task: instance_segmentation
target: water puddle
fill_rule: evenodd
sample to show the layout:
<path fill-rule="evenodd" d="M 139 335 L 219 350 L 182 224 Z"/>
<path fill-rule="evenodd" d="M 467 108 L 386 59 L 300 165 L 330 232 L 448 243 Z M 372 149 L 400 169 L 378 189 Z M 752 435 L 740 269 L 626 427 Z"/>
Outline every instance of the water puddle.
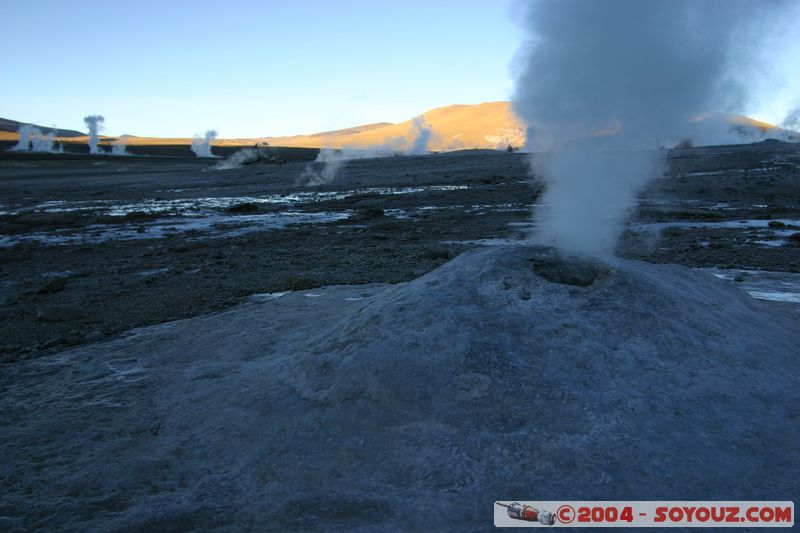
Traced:
<path fill-rule="evenodd" d="M 475 204 L 466 209 L 467 212 L 477 215 L 484 215 L 499 212 L 511 212 L 524 211 L 528 212 L 533 208 L 530 206 L 508 203 L 502 203 L 500 204 Z"/>
<path fill-rule="evenodd" d="M 167 268 L 156 268 L 158 269 L 153 269 L 141 271 L 134 274 L 138 276 L 147 277 L 152 276 L 168 272 L 171 269 Z"/>
<path fill-rule="evenodd" d="M 788 237 L 800 231 L 800 219 L 775 219 L 769 220 L 751 219 L 752 220 L 710 221 L 682 221 L 633 223 L 628 227 L 635 232 L 642 232 L 659 233 L 663 230 L 670 228 L 689 229 L 735 229 L 747 232 L 747 243 L 770 247 L 779 247 L 789 244 Z M 708 241 L 700 241 L 701 245 L 708 246 Z M 776 227 L 776 223 L 783 224 Z"/>
<path fill-rule="evenodd" d="M 468 245 L 491 246 L 522 245 L 527 244 L 531 241 L 524 239 L 496 238 L 484 238 L 486 239 L 462 240 L 451 240 L 441 241 L 442 244 L 447 245 Z"/>
<path fill-rule="evenodd" d="M 738 269 L 699 268 L 695 270 L 707 272 L 719 278 L 735 284 L 752 296 L 757 299 L 798 304 L 798 310 L 800 310 L 800 274 L 796 273 Z"/>
<path fill-rule="evenodd" d="M 710 210 L 715 211 L 731 211 L 740 209 L 725 202 L 709 203 L 695 199 L 652 198 L 642 198 L 638 200 L 640 206 L 645 207 L 663 207 L 677 209 L 688 206 L 694 209 Z"/>
<path fill-rule="evenodd" d="M 659 231 L 666 228 L 714 228 L 737 229 L 769 229 L 777 233 L 784 232 L 789 234 L 800 231 L 800 219 L 773 219 L 769 220 L 753 219 L 745 220 L 713 221 L 679 221 L 659 222 L 635 223 L 631 225 L 631 229 L 654 230 Z M 782 229 L 782 227 L 770 227 L 770 223 L 781 223 L 785 226 L 794 226 L 794 228 Z"/>
<path fill-rule="evenodd" d="M 116 200 L 46 201 L 29 208 L 12 208 L 4 205 L 0 211 L 0 215 L 14 215 L 32 211 L 51 213 L 76 212 L 94 212 L 98 214 L 121 217 L 133 213 L 143 213 L 151 215 L 197 216 L 228 209 L 241 204 L 270 205 L 292 205 L 344 199 L 351 196 L 366 195 L 398 195 L 411 194 L 429 191 L 452 191 L 469 189 L 469 185 L 444 185 L 440 186 L 394 187 L 377 187 L 345 190 L 341 191 L 303 191 L 256 196 L 210 197 L 168 199 L 161 198 L 145 199 L 132 202 L 121 202 Z M 183 189 L 173 189 L 169 192 L 183 192 Z"/>
<path fill-rule="evenodd" d="M 262 293 L 257 293 L 249 296 L 245 298 L 245 301 L 256 303 L 262 303 L 275 300 L 280 298 L 289 293 L 289 291 L 283 291 L 285 292 Z"/>
<path fill-rule="evenodd" d="M 733 169 L 713 171 L 680 173 L 675 175 L 677 177 L 690 177 L 709 176 L 729 174 L 761 173 L 763 173 L 782 169 L 782 166 L 765 166 L 765 167 L 742 169 Z"/>
<path fill-rule="evenodd" d="M 90 225 L 80 229 L 68 228 L 49 231 L 10 235 L 0 235 L 0 248 L 36 241 L 46 245 L 68 245 L 95 244 L 115 240 L 128 240 L 159 239 L 169 237 L 181 236 L 188 239 L 238 236 L 266 229 L 281 229 L 293 224 L 316 224 L 339 221 L 347 218 L 353 213 L 349 211 L 335 212 L 302 212 L 282 211 L 282 212 L 253 215 L 227 215 L 217 214 L 200 217 L 184 217 L 160 219 L 143 223 L 107 224 Z"/>
<path fill-rule="evenodd" d="M 470 189 L 469 185 L 436 185 L 409 187 L 374 187 L 333 191 L 299 191 L 258 196 L 233 196 L 189 198 L 152 198 L 129 202 L 113 200 L 52 201 L 42 202 L 31 208 L 14 208 L 6 205 L 0 206 L 0 214 L 13 216 L 25 213 L 71 213 L 112 217 L 107 223 L 89 225 L 79 228 L 66 228 L 0 236 L 0 248 L 12 246 L 19 243 L 36 241 L 49 245 L 90 244 L 114 240 L 156 239 L 185 234 L 191 238 L 202 232 L 204 237 L 235 236 L 264 229 L 279 229 L 294 224 L 334 222 L 348 218 L 353 212 L 348 210 L 333 212 L 326 211 L 310 212 L 293 210 L 294 206 L 348 198 L 360 195 L 400 195 L 434 191 L 453 191 Z M 398 210 L 388 214 L 407 219 L 409 213 Z M 171 189 L 167 192 L 184 192 L 184 189 Z"/>

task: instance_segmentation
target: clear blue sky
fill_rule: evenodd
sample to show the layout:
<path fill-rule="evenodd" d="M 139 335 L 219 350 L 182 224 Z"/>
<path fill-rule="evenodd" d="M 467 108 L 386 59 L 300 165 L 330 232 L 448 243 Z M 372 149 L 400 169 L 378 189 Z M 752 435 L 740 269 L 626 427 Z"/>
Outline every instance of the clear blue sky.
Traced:
<path fill-rule="evenodd" d="M 509 66 L 524 35 L 513 19 L 520 3 L 514 0 L 382 0 L 186 1 L 6 0 L 0 8 L 7 48 L 0 63 L 0 117 L 84 131 L 83 116 L 102 113 L 106 118 L 106 133 L 188 137 L 214 127 L 224 138 L 309 133 L 380 121 L 401 122 L 432 108 L 445 105 L 509 99 L 514 84 Z M 787 27 L 769 46 L 771 75 L 749 80 L 755 96 L 747 114 L 778 124 L 790 108 L 800 104 L 800 61 L 797 56 L 795 23 L 789 19 Z"/>
<path fill-rule="evenodd" d="M 468 0 L 204 1 L 74 1 L 5 1 L 1 9 L 7 50 L 0 64 L 0 117 L 84 131 L 83 116 L 98 113 L 106 116 L 106 133 L 187 137 L 214 127 L 224 137 L 309 133 L 377 121 L 400 122 L 435 106 L 509 99 L 513 84 L 508 66 L 522 38 L 507 0 Z"/>

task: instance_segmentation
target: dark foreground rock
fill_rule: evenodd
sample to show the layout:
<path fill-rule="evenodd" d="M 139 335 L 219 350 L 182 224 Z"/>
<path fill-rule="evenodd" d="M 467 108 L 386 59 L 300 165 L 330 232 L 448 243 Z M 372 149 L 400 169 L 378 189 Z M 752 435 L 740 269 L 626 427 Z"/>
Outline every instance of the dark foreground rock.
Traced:
<path fill-rule="evenodd" d="M 44 322 L 67 322 L 79 320 L 84 318 L 88 315 L 80 306 L 72 304 L 55 304 L 51 305 L 45 305 L 39 308 L 36 315 L 37 319 Z"/>
<path fill-rule="evenodd" d="M 269 155 L 297 163 L 248 165 L 227 170 L 213 168 L 220 162 L 193 157 L 112 157 L 0 152 L 0 304 L 0 361 L 34 357 L 63 347 L 50 341 L 59 338 L 87 338 L 93 330 L 110 337 L 135 328 L 227 309 L 246 295 L 336 284 L 389 283 L 407 281 L 424 274 L 479 242 L 521 239 L 531 234 L 532 204 L 537 204 L 542 182 L 528 177 L 527 154 L 485 151 L 347 161 L 333 182 L 317 187 L 296 187 L 294 182 L 317 152 L 267 148 Z M 669 156 L 669 174 L 650 184 L 617 253 L 625 257 L 697 267 L 793 272 L 800 273 L 800 208 L 800 145 L 747 145 L 674 150 Z M 87 315 L 81 319 L 56 322 L 36 319 L 42 305 L 78 305 Z M 274 227 L 264 222 L 290 214 L 327 213 L 339 216 L 338 221 Z M 760 219 L 763 227 L 732 227 L 713 224 Z M 647 230 L 648 223 L 670 224 Z"/>
<path fill-rule="evenodd" d="M 4 497 L 0 509 L 5 527 L 90 530 L 162 528 L 345 531 L 485 531 L 491 527 L 493 501 L 500 498 L 568 497 L 575 499 L 794 499 L 800 492 L 800 424 L 800 360 L 797 344 L 798 320 L 711 276 L 684 268 L 619 260 L 586 286 L 547 280 L 531 267 L 543 261 L 559 272 L 571 270 L 548 250 L 520 246 L 473 250 L 411 282 L 392 286 L 326 287 L 281 296 L 263 295 L 225 312 L 138 330 L 126 337 L 3 367 L 0 427 Z"/>

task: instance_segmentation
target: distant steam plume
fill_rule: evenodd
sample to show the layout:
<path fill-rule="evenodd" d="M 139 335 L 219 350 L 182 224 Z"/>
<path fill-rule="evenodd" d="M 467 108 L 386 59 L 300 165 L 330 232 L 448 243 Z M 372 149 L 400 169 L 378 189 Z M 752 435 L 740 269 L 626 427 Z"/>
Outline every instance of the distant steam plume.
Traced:
<path fill-rule="evenodd" d="M 192 142 L 191 149 L 196 155 L 198 157 L 215 157 L 210 149 L 213 141 L 218 135 L 217 131 L 213 130 L 208 130 L 203 137 L 195 135 Z"/>
<path fill-rule="evenodd" d="M 297 184 L 310 186 L 326 184 L 334 181 L 338 173 L 348 160 L 363 159 L 401 155 L 423 155 L 429 153 L 428 146 L 433 134 L 432 126 L 425 121 L 424 116 L 420 116 L 413 119 L 409 131 L 409 137 L 399 136 L 388 138 L 380 145 L 369 146 L 364 148 L 322 148 L 314 163 L 308 164 L 297 180 Z"/>
<path fill-rule="evenodd" d="M 103 116 L 99 115 L 92 115 L 84 117 L 84 121 L 89 131 L 89 150 L 90 154 L 97 154 L 101 153 L 98 142 L 99 142 L 99 132 L 102 128 L 102 124 L 105 120 Z"/>
<path fill-rule="evenodd" d="M 413 119 L 412 124 L 411 131 L 412 143 L 407 155 L 420 155 L 428 153 L 428 146 L 432 133 L 432 126 L 425 121 L 424 114 Z"/>
<path fill-rule="evenodd" d="M 747 64 L 768 27 L 767 19 L 787 4 L 754 0 L 538 0 L 528 5 L 523 18 L 528 39 L 517 55 L 520 62 L 514 100 L 515 111 L 528 126 L 528 148 L 549 153 L 532 158 L 532 169 L 545 180 L 544 211 L 536 239 L 575 253 L 598 255 L 611 254 L 628 213 L 635 207 L 637 195 L 649 179 L 663 171 L 664 155 L 656 146 L 671 145 L 691 132 L 691 118 L 709 110 L 731 113 L 740 111 L 747 97 L 744 86 L 736 81 L 733 68 Z"/>
<path fill-rule="evenodd" d="M 392 156 L 398 153 L 386 145 L 364 149 L 348 149 L 322 148 L 314 162 L 307 165 L 296 181 L 297 185 L 315 186 L 333 182 L 344 164 L 349 160 Z"/>
<path fill-rule="evenodd" d="M 51 152 L 55 152 L 54 143 L 57 132 L 54 128 L 45 136 L 38 127 L 28 124 L 23 124 L 19 126 L 18 134 L 19 136 L 18 143 L 11 149 L 17 151 Z"/>
<path fill-rule="evenodd" d="M 37 128 L 33 128 L 31 132 L 31 150 L 35 152 L 41 152 L 50 153 L 54 152 L 54 142 L 56 134 L 55 130 L 51 130 L 46 136 Z"/>
<path fill-rule="evenodd" d="M 316 166 L 312 163 L 308 164 L 297 180 L 298 185 L 314 186 L 332 182 L 334 180 L 339 169 L 344 163 L 348 156 L 344 151 L 330 148 L 322 148 L 314 162 L 321 164 Z"/>
<path fill-rule="evenodd" d="M 23 124 L 19 126 L 18 133 L 18 143 L 10 149 L 17 151 L 26 151 L 30 150 L 31 138 L 32 133 L 35 128 L 31 125 L 27 124 Z"/>
<path fill-rule="evenodd" d="M 113 142 L 112 147 L 112 155 L 123 156 L 130 155 L 127 151 L 126 145 L 128 136 L 126 135 L 122 135 Z"/>
<path fill-rule="evenodd" d="M 780 125 L 784 128 L 795 131 L 800 131 L 800 105 L 789 112 Z"/>

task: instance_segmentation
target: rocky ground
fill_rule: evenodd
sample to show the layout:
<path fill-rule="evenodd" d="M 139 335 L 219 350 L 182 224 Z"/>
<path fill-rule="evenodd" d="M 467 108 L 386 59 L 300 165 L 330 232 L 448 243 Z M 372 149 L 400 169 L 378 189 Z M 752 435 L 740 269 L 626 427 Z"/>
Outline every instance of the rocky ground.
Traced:
<path fill-rule="evenodd" d="M 178 157 L 127 157 L 0 153 L 0 313 L 4 326 L 0 339 L 0 356 L 8 362 L 107 338 L 135 327 L 198 315 L 232 306 L 244 296 L 328 285 L 410 281 L 478 243 L 522 239 L 531 231 L 532 215 L 542 185 L 527 176 L 526 155 L 487 151 L 357 160 L 346 163 L 333 183 L 315 188 L 296 185 L 314 153 L 284 150 L 271 161 L 231 170 L 217 170 L 215 160 Z M 751 145 L 685 149 L 670 153 L 668 174 L 643 193 L 639 211 L 626 232 L 618 253 L 626 257 L 698 267 L 800 273 L 800 149 L 795 145 L 767 142 Z"/>
<path fill-rule="evenodd" d="M 548 247 L 509 245 L 471 249 L 432 272 L 406 283 L 336 286 L 251 298 L 228 310 L 136 330 L 111 340 L 0 366 L 0 487 L 0 531 L 312 531 L 316 532 L 487 531 L 498 498 L 570 497 L 579 500 L 795 500 L 800 490 L 800 362 L 797 339 L 800 315 L 753 298 L 731 284 L 685 267 L 619 260 L 609 262 L 565 260 Z"/>

